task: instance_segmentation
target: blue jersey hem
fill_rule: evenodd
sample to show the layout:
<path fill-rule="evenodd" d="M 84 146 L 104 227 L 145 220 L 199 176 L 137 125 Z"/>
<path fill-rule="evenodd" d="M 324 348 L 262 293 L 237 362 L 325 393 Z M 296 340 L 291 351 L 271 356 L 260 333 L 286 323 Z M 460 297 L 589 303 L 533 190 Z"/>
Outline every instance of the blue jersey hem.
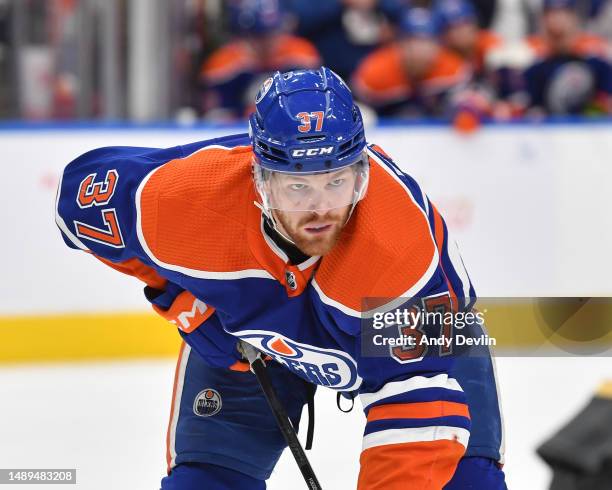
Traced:
<path fill-rule="evenodd" d="M 177 455 L 175 466 L 185 463 L 208 463 L 234 470 L 259 480 L 267 480 L 270 476 L 274 468 L 273 467 L 268 471 L 262 470 L 261 467 L 248 464 L 241 460 L 219 454 L 206 452 L 191 452 Z"/>

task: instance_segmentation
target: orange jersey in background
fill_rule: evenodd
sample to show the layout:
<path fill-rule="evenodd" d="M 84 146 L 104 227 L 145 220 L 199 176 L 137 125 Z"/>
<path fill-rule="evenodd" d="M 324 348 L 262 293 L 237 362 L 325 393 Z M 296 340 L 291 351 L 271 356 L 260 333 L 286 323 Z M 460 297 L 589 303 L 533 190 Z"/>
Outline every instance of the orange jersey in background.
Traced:
<path fill-rule="evenodd" d="M 235 40 L 216 50 L 204 63 L 200 71 L 200 80 L 205 91 L 203 113 L 220 108 L 228 118 L 240 118 L 252 112 L 256 93 L 262 81 L 276 71 L 287 71 L 300 68 L 316 68 L 322 63 L 315 47 L 306 39 L 282 33 L 268 38 L 261 43 L 266 43 L 267 53 L 261 53 L 262 47 L 245 39 Z"/>
<path fill-rule="evenodd" d="M 580 33 L 575 39 L 572 45 L 570 54 L 581 57 L 590 56 L 594 56 L 604 58 L 610 58 L 611 51 L 610 46 L 605 39 L 595 35 L 587 33 Z M 546 38 L 540 35 L 535 35 L 527 38 L 526 43 L 533 51 L 536 57 L 541 58 L 549 57 L 552 53 L 551 48 Z"/>
<path fill-rule="evenodd" d="M 474 72 L 478 74 L 482 74 L 486 67 L 486 60 L 491 51 L 502 46 L 503 40 L 496 34 L 490 31 L 484 30 L 480 30 L 476 46 L 476 51 L 474 59 L 472 62 Z"/>
<path fill-rule="evenodd" d="M 468 82 L 471 75 L 470 67 L 457 55 L 446 49 L 442 48 L 427 74 L 419 80 L 411 79 L 405 67 L 406 63 L 400 45 L 396 42 L 376 51 L 364 59 L 353 76 L 353 87 L 356 95 L 359 99 L 375 108 L 380 115 L 391 115 L 405 112 L 430 116 L 444 112 L 444 98 L 454 89 Z"/>

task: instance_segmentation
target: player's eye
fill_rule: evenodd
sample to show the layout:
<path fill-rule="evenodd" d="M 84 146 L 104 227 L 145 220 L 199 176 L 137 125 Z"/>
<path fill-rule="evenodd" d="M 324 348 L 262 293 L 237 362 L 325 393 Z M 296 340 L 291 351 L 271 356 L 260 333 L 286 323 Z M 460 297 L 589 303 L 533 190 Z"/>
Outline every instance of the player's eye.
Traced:
<path fill-rule="evenodd" d="M 306 184 L 300 183 L 292 183 L 294 184 L 290 184 L 289 188 L 293 191 L 300 191 L 304 190 L 308 187 Z"/>
<path fill-rule="evenodd" d="M 342 178 L 338 178 L 329 182 L 328 185 L 332 187 L 338 187 L 342 185 L 344 183 L 346 179 Z"/>

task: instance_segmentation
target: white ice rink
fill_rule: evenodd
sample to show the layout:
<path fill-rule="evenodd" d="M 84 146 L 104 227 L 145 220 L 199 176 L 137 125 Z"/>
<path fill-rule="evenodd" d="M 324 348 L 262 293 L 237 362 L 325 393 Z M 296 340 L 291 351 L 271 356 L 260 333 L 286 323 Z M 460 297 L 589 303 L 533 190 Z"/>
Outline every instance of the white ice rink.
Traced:
<path fill-rule="evenodd" d="M 603 210 L 612 208 L 610 191 L 612 142 L 610 125 L 555 125 L 536 128 L 531 125 L 486 128 L 468 138 L 440 127 L 373 128 L 368 137 L 386 149 L 410 174 L 415 176 L 447 217 L 481 297 L 524 296 L 610 296 L 611 260 L 600 251 L 612 248 L 612 228 Z M 165 471 L 165 439 L 175 362 L 162 361 L 7 367 L 0 364 L 0 468 L 77 468 L 78 486 L 57 485 L 51 488 L 99 490 L 156 490 Z M 0 134 L 4 160 L 20 165 L 6 165 L 0 188 L 6 202 L 25 203 L 16 214 L 11 206 L 0 210 L 0 221 L 19 239 L 0 242 L 0 256 L 12 258 L 3 262 L 3 279 L 0 283 L 0 315 L 133 311 L 144 306 L 141 291 L 135 283 L 64 246 L 52 218 L 57 179 L 65 164 L 84 151 L 101 146 L 117 145 L 166 147 L 221 135 L 216 131 L 127 131 L 121 129 L 93 131 L 8 131 Z M 611 358 L 564 358 L 498 358 L 498 367 L 507 434 L 506 471 L 510 490 L 545 490 L 550 476 L 533 449 L 587 402 L 601 380 L 612 377 Z M 347 415 L 336 410 L 334 393 L 319 389 L 314 449 L 309 456 L 326 490 L 355 489 L 364 419 L 359 407 Z M 285 453 L 270 482 L 269 490 L 305 488 L 290 454 Z M 19 489 L 39 490 L 41 486 L 19 485 Z"/>
<path fill-rule="evenodd" d="M 54 485 L 53 488 L 97 490 L 156 490 L 165 468 L 165 433 L 172 387 L 174 364 L 169 361 L 54 365 L 0 368 L 0 468 L 77 468 L 78 485 Z M 545 490 L 549 477 L 548 469 L 535 457 L 534 448 L 587 401 L 602 378 L 612 377 L 612 364 L 608 358 L 497 358 L 505 416 L 507 443 L 506 473 L 511 490 Z M 359 404 L 351 414 L 342 414 L 336 409 L 334 392 L 319 390 L 314 448 L 309 455 L 324 488 L 336 490 L 355 489 L 363 418 Z M 286 450 L 268 486 L 270 490 L 301 489 L 304 485 L 290 454 Z M 41 486 L 19 485 L 22 490 L 37 490 Z M 222 444 L 223 440 L 209 443 Z"/>

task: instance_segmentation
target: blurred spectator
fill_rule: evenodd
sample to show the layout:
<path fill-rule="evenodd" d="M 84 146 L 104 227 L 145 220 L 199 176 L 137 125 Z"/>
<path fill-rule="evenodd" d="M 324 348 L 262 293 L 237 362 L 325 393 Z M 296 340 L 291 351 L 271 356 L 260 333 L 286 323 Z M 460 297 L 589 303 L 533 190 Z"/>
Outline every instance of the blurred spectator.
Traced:
<path fill-rule="evenodd" d="M 7 0 L 0 0 L 0 117 L 5 117 L 13 112 L 11 90 L 14 84 L 10 68 L 12 61 L 10 57 L 9 44 L 10 40 L 9 36 L 10 30 L 10 6 Z"/>
<path fill-rule="evenodd" d="M 297 33 L 313 41 L 321 54 L 325 65 L 330 67 L 342 77 L 348 79 L 351 74 L 362 59 L 381 44 L 390 40 L 394 34 L 386 17 L 394 15 L 398 8 L 404 5 L 409 0 L 286 0 L 298 23 Z"/>
<path fill-rule="evenodd" d="M 206 117 L 221 120 L 230 120 L 244 117 L 251 111 L 255 96 L 262 82 L 276 70 L 289 71 L 293 69 L 318 67 L 321 63 L 317 50 L 308 40 L 285 33 L 283 29 L 285 16 L 277 0 L 234 0 L 227 4 L 231 32 L 236 33 L 237 37 L 211 54 L 201 68 L 200 79 L 204 93 L 203 111 Z"/>
<path fill-rule="evenodd" d="M 588 18 L 587 26 L 588 30 L 605 38 L 609 41 L 612 41 L 612 0 L 592 0 L 589 19 Z"/>
<path fill-rule="evenodd" d="M 475 125 L 481 118 L 498 117 L 505 119 L 511 117 L 506 104 L 498 105 L 496 100 L 500 87 L 498 86 L 500 79 L 497 75 L 497 67 L 490 64 L 491 55 L 502 48 L 502 39 L 494 33 L 479 27 L 475 10 L 470 0 L 438 0 L 435 11 L 439 22 L 441 40 L 445 46 L 463 59 L 470 66 L 472 73 L 472 78 L 469 88 L 458 93 L 453 100 L 453 104 L 459 111 L 463 110 L 473 119 Z M 468 120 L 464 114 L 463 120 Z"/>
<path fill-rule="evenodd" d="M 353 79 L 353 87 L 358 98 L 376 110 L 379 115 L 388 116 L 433 116 L 448 115 L 451 109 L 449 105 L 455 92 L 463 89 L 472 76 L 469 66 L 458 56 L 440 45 L 437 39 L 437 25 L 432 15 L 428 10 L 420 8 L 409 8 L 404 11 L 399 23 L 400 36 L 398 40 L 378 50 L 366 57 L 357 70 Z"/>
<path fill-rule="evenodd" d="M 612 0 L 574 0 L 574 9 L 586 31 L 601 35 L 612 40 Z M 540 18 L 542 10 L 544 4 L 544 0 L 521 0 L 522 8 L 524 12 L 526 23 L 528 33 L 533 34 L 539 30 Z"/>
<path fill-rule="evenodd" d="M 492 32 L 479 28 L 474 8 L 468 0 L 441 0 L 435 5 L 440 24 L 441 38 L 445 46 L 463 58 L 466 62 L 470 64 L 474 74 L 478 78 L 482 78 L 484 74 L 487 55 L 493 50 L 500 47 L 502 42 L 500 38 Z"/>
<path fill-rule="evenodd" d="M 530 112 L 535 114 L 544 113 L 559 115 L 569 114 L 612 113 L 612 66 L 609 60 L 609 47 L 604 39 L 586 33 L 581 30 L 579 17 L 575 9 L 576 4 L 575 0 L 545 0 L 541 19 L 542 33 L 527 40 L 537 58 L 536 62 L 524 72 L 525 86 L 529 99 Z"/>
<path fill-rule="evenodd" d="M 498 2 L 497 0 L 472 0 L 476 13 L 479 26 L 486 29 L 491 27 L 495 16 L 497 12 Z"/>
<path fill-rule="evenodd" d="M 477 23 L 479 27 L 487 29 L 490 28 L 497 13 L 498 1 L 496 0 L 467 0 L 472 8 Z M 426 8 L 430 10 L 434 10 L 438 2 L 435 0 L 410 0 L 403 3 L 408 4 L 412 7 L 419 7 Z"/>

